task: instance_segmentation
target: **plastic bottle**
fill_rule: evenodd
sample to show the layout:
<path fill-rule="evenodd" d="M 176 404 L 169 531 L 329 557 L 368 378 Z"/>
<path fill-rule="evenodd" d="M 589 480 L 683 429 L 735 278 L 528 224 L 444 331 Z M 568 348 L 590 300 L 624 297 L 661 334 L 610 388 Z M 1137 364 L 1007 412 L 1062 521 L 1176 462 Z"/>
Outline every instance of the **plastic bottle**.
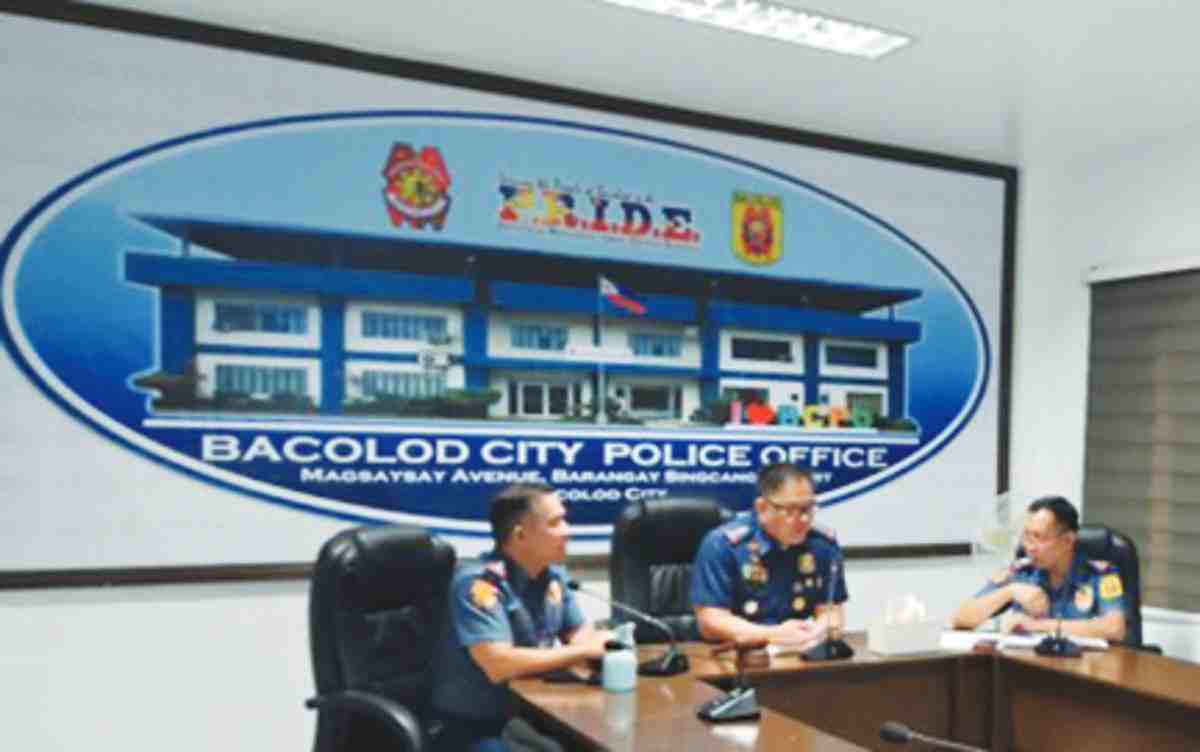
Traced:
<path fill-rule="evenodd" d="M 606 651 L 602 663 L 602 686 L 606 691 L 615 692 L 626 692 L 631 691 L 635 688 L 637 679 L 637 662 L 635 652 L 625 644 L 617 640 L 609 640 L 605 646 Z"/>

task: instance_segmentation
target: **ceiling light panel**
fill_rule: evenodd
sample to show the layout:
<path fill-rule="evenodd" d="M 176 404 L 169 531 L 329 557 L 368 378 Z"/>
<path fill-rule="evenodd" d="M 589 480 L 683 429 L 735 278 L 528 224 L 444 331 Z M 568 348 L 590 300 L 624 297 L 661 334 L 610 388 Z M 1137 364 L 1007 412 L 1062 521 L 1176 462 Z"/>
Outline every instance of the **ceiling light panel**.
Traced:
<path fill-rule="evenodd" d="M 608 4 L 676 18 L 837 53 L 871 59 L 876 59 L 912 43 L 912 37 L 863 24 L 826 16 L 810 11 L 798 9 L 772 0 L 596 0 Z"/>

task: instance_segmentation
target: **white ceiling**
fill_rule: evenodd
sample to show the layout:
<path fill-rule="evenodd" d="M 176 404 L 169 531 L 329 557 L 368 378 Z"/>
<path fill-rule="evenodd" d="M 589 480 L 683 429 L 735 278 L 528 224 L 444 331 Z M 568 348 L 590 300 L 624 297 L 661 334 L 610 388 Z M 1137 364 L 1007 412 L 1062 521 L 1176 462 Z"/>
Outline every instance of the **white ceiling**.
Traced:
<path fill-rule="evenodd" d="M 1200 124 L 1200 57 L 1194 44 L 1200 21 L 1200 3 L 1193 0 L 1060 0 L 992 2 L 965 0 L 788 0 L 801 7 L 913 34 L 917 44 L 877 61 L 859 60 L 620 9 L 591 0 L 254 0 L 215 3 L 210 0 L 110 0 L 101 4 L 149 11 L 366 51 L 444 64 L 849 137 L 1016 165 L 1083 159 L 1108 149 L 1161 139 Z"/>

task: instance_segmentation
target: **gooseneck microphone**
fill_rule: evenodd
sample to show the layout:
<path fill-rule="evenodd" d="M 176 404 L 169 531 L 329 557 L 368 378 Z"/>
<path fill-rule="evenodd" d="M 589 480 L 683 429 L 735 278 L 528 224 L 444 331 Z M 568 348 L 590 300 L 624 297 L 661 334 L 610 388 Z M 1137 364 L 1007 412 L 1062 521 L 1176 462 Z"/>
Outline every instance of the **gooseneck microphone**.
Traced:
<path fill-rule="evenodd" d="M 568 589 L 582 593 L 626 612 L 643 622 L 651 625 L 663 632 L 669 638 L 669 648 L 663 655 L 646 661 L 639 665 L 639 674 L 650 676 L 672 676 L 688 671 L 690 666 L 687 656 L 678 649 L 674 633 L 668 624 L 631 606 L 607 597 L 601 593 L 584 588 L 577 580 L 568 580 L 567 585 Z"/>
<path fill-rule="evenodd" d="M 760 717 L 760 711 L 757 701 L 756 689 L 748 684 L 745 673 L 747 656 L 752 651 L 764 649 L 767 645 L 767 640 L 761 639 L 748 642 L 731 642 L 720 645 L 711 652 L 714 657 L 731 649 L 735 652 L 737 674 L 735 685 L 731 690 L 702 703 L 697 709 L 697 716 L 703 720 L 716 723 L 753 719 Z"/>
<path fill-rule="evenodd" d="M 907 744 L 915 740 L 935 750 L 948 750 L 956 752 L 988 752 L 983 748 L 925 735 L 913 731 L 905 725 L 895 721 L 887 721 L 880 727 L 880 736 L 882 740 L 895 744 Z"/>
<path fill-rule="evenodd" d="M 848 659 L 854 655 L 854 650 L 843 640 L 835 636 L 832 627 L 827 625 L 826 640 L 805 651 L 801 655 L 805 661 L 822 661 Z M 829 581 L 827 590 L 826 611 L 831 626 L 833 619 L 834 599 L 835 587 L 838 577 L 841 563 L 840 552 L 835 550 L 830 564 Z"/>

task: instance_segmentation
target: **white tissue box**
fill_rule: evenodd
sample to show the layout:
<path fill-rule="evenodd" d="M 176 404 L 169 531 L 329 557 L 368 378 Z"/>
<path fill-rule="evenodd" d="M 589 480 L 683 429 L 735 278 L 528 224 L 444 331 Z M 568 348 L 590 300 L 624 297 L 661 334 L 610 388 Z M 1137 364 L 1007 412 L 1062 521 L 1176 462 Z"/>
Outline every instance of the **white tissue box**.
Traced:
<path fill-rule="evenodd" d="M 867 648 L 870 652 L 883 655 L 891 655 L 911 653 L 925 653 L 939 651 L 944 623 L 934 620 L 929 620 L 900 624 L 890 624 L 881 619 L 874 622 L 868 628 Z"/>

